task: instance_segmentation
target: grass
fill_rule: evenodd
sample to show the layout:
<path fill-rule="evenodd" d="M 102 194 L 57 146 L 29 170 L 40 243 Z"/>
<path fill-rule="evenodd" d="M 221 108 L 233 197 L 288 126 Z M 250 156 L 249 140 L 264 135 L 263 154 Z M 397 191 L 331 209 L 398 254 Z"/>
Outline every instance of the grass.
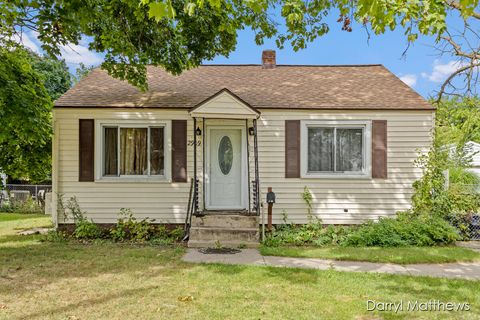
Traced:
<path fill-rule="evenodd" d="M 360 261 L 401 264 L 438 263 L 467 262 L 480 261 L 480 253 L 464 248 L 451 246 L 443 247 L 399 247 L 393 248 L 371 247 L 342 247 L 338 246 L 316 247 L 290 247 L 286 246 L 276 247 L 264 247 L 260 249 L 262 255 L 273 256 L 315 258 L 352 261 Z"/>
<path fill-rule="evenodd" d="M 0 319 L 229 319 L 439 319 L 480 318 L 480 282 L 474 281 L 375 274 L 252 266 L 204 265 L 183 263 L 180 259 L 184 252 L 184 247 L 159 247 L 122 245 L 111 243 L 84 245 L 76 243 L 42 243 L 40 236 L 18 236 L 14 228 L 49 224 L 47 219 L 23 215 L 13 221 L 0 213 Z M 466 302 L 471 304 L 471 312 L 380 312 L 372 313 L 365 310 L 368 299 L 387 302 L 440 300 L 459 303 Z"/>

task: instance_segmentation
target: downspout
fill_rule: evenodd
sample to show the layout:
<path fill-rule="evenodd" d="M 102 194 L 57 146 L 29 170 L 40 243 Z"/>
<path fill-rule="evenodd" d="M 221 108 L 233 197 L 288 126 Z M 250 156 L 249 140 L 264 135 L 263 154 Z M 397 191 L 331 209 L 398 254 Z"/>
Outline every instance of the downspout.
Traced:
<path fill-rule="evenodd" d="M 56 116 L 56 111 L 54 108 L 53 113 L 53 128 L 52 151 L 53 149 L 52 156 L 52 183 L 51 208 L 52 212 L 51 213 L 52 221 L 54 225 L 55 229 L 58 229 L 58 195 L 59 197 L 58 190 L 58 185 L 59 163 L 58 159 L 59 155 L 59 134 L 58 122 L 55 120 Z"/>

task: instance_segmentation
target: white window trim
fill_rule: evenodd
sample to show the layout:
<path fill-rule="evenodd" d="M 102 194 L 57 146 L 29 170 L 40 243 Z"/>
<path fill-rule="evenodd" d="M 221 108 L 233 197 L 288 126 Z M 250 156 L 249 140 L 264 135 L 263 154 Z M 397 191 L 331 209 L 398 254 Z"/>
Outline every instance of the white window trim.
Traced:
<path fill-rule="evenodd" d="M 316 178 L 339 179 L 371 179 L 371 146 L 372 142 L 371 137 L 371 120 L 338 120 L 333 121 L 321 120 L 301 120 L 301 150 L 300 154 L 301 160 L 301 178 Z M 364 167 L 362 172 L 356 173 L 352 172 L 344 173 L 334 173 L 328 172 L 324 173 L 318 172 L 308 172 L 308 127 L 326 127 L 349 128 L 364 128 L 364 135 L 363 139 L 364 151 Z"/>
<path fill-rule="evenodd" d="M 171 121 L 169 120 L 96 120 L 95 135 L 95 181 L 98 182 L 171 182 L 171 148 L 172 144 L 171 139 Z M 160 127 L 164 127 L 164 151 L 165 149 L 164 159 L 165 175 L 134 175 L 112 176 L 103 176 L 104 147 L 103 134 L 103 127 L 112 127 L 113 126 L 123 128 L 137 128 Z M 150 168 L 150 149 L 148 146 L 148 168 Z"/>

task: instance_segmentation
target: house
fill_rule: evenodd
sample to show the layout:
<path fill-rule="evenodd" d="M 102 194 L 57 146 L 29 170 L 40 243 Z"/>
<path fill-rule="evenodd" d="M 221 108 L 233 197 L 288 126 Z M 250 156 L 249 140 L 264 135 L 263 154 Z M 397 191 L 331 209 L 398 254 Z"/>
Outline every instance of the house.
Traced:
<path fill-rule="evenodd" d="M 475 141 L 470 141 L 466 143 L 466 148 L 467 146 L 468 153 L 471 157 L 472 161 L 471 164 L 471 168 L 470 166 L 469 171 L 473 172 L 479 176 L 480 176 L 480 143 L 474 142 Z"/>
<path fill-rule="evenodd" d="M 143 93 L 125 82 L 114 79 L 101 70 L 96 69 L 56 101 L 54 110 L 53 181 L 54 195 L 76 196 L 81 206 L 96 223 L 116 223 L 120 208 L 130 208 L 138 218 L 154 218 L 157 222 L 169 224 L 184 224 L 188 212 L 205 216 L 194 223 L 208 237 L 215 238 L 215 227 L 235 228 L 233 222 L 251 215 L 257 220 L 243 222 L 244 229 L 258 227 L 258 217 L 263 211 L 268 186 L 277 195 L 273 209 L 273 224 L 282 223 L 285 213 L 289 222 L 299 224 L 308 222 L 307 207 L 301 195 L 306 185 L 313 196 L 313 214 L 328 224 L 354 224 L 384 216 L 393 216 L 397 211 L 409 208 L 413 182 L 421 176 L 421 170 L 413 165 L 418 153 L 425 151 L 431 146 L 431 131 L 434 125 L 434 108 L 382 65 L 277 65 L 275 51 L 267 50 L 262 53 L 262 65 L 203 65 L 174 77 L 158 67 L 148 67 L 149 91 Z M 218 221 L 219 213 L 230 214 L 231 221 Z M 58 216 L 55 222 L 61 226 L 73 222 Z"/>
<path fill-rule="evenodd" d="M 0 206 L 1 206 L 8 201 L 8 193 L 6 189 L 7 179 L 7 178 L 6 174 L 5 174 L 0 171 Z"/>

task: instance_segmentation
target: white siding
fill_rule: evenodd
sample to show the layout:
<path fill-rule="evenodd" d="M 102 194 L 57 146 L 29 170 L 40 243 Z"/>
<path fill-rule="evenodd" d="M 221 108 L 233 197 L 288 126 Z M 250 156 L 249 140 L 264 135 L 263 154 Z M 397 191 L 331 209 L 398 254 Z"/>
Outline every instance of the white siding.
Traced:
<path fill-rule="evenodd" d="M 468 170 L 480 176 L 480 144 L 471 141 L 467 143 L 467 146 L 471 149 L 469 150 L 472 156 L 471 168 Z"/>
<path fill-rule="evenodd" d="M 274 223 L 282 223 L 282 210 L 286 211 L 289 222 L 300 223 L 307 223 L 307 207 L 300 196 L 306 186 L 311 190 L 314 199 L 313 214 L 321 218 L 326 223 L 351 224 L 360 222 L 366 219 L 376 219 L 380 216 L 394 215 L 396 211 L 409 209 L 412 192 L 412 183 L 421 176 L 421 170 L 413 164 L 419 153 L 428 149 L 431 143 L 431 131 L 434 120 L 433 112 L 412 111 L 302 111 L 262 110 L 258 128 L 260 180 L 263 200 L 265 199 L 267 187 L 272 187 L 276 195 L 276 202 L 274 206 Z M 301 179 L 285 178 L 285 152 L 284 131 L 285 120 L 387 120 L 388 166 L 388 179 L 347 179 L 305 178 Z"/>
<path fill-rule="evenodd" d="M 368 218 L 376 218 L 382 215 L 393 215 L 396 211 L 409 208 L 412 191 L 411 183 L 421 176 L 421 170 L 414 167 L 413 163 L 419 152 L 426 150 L 431 142 L 430 132 L 433 124 L 433 112 L 411 111 L 380 112 L 374 111 L 355 112 L 345 111 L 304 111 L 260 110 L 262 114 L 258 122 L 259 162 L 262 197 L 264 200 L 267 187 L 272 186 L 277 196 L 277 202 L 274 206 L 274 223 L 282 223 L 282 210 L 286 210 L 290 222 L 302 223 L 307 221 L 306 207 L 301 198 L 304 186 L 309 186 L 314 198 L 314 214 L 322 218 L 325 223 L 357 223 Z M 114 223 L 118 217 L 119 208 L 131 208 L 138 218 L 149 217 L 163 223 L 183 223 L 186 211 L 190 183 L 148 182 L 78 182 L 78 119 L 127 120 L 162 120 L 187 119 L 188 141 L 193 140 L 193 121 L 186 110 L 101 109 L 62 108 L 54 110 L 55 129 L 54 146 L 54 192 L 65 195 L 65 199 L 75 194 L 81 206 L 96 223 Z M 388 120 L 388 180 L 306 179 L 285 179 L 284 130 L 285 119 L 360 120 Z M 189 180 L 193 175 L 193 146 L 188 145 L 188 170 Z M 197 149 L 198 155 L 198 175 L 202 189 L 202 143 Z M 250 136 L 250 180 L 254 180 L 253 140 Z M 197 125 L 202 128 L 201 120 Z M 59 223 L 65 222 L 60 218 Z"/>
<path fill-rule="evenodd" d="M 190 183 L 150 182 L 128 182 L 124 181 L 114 182 L 78 182 L 78 119 L 113 120 L 159 120 L 188 119 L 187 130 L 188 140 L 193 140 L 193 120 L 188 116 L 188 112 L 180 110 L 161 111 L 157 110 L 107 109 L 93 109 L 65 108 L 54 110 L 54 117 L 56 125 L 54 149 L 58 144 L 58 150 L 54 150 L 54 159 L 57 154 L 54 164 L 58 165 L 57 173 L 54 177 L 54 192 L 64 194 L 65 198 L 76 196 L 82 209 L 97 223 L 114 223 L 117 219 L 120 208 L 130 208 L 138 218 L 150 217 L 161 223 L 183 223 L 187 207 Z M 189 145 L 188 149 L 187 172 L 190 177 L 193 173 L 193 146 Z M 199 159 L 202 159 L 202 146 L 197 149 Z M 198 172 L 202 172 L 201 161 L 198 161 Z M 59 223 L 64 223 L 63 219 L 59 217 Z"/>
<path fill-rule="evenodd" d="M 253 110 L 250 107 L 246 106 L 244 102 L 240 101 L 227 92 L 224 92 L 219 95 L 211 100 L 193 110 L 191 114 L 196 117 L 202 117 L 209 118 L 213 115 L 218 118 L 236 118 L 234 119 L 256 118 L 258 114 Z"/>

